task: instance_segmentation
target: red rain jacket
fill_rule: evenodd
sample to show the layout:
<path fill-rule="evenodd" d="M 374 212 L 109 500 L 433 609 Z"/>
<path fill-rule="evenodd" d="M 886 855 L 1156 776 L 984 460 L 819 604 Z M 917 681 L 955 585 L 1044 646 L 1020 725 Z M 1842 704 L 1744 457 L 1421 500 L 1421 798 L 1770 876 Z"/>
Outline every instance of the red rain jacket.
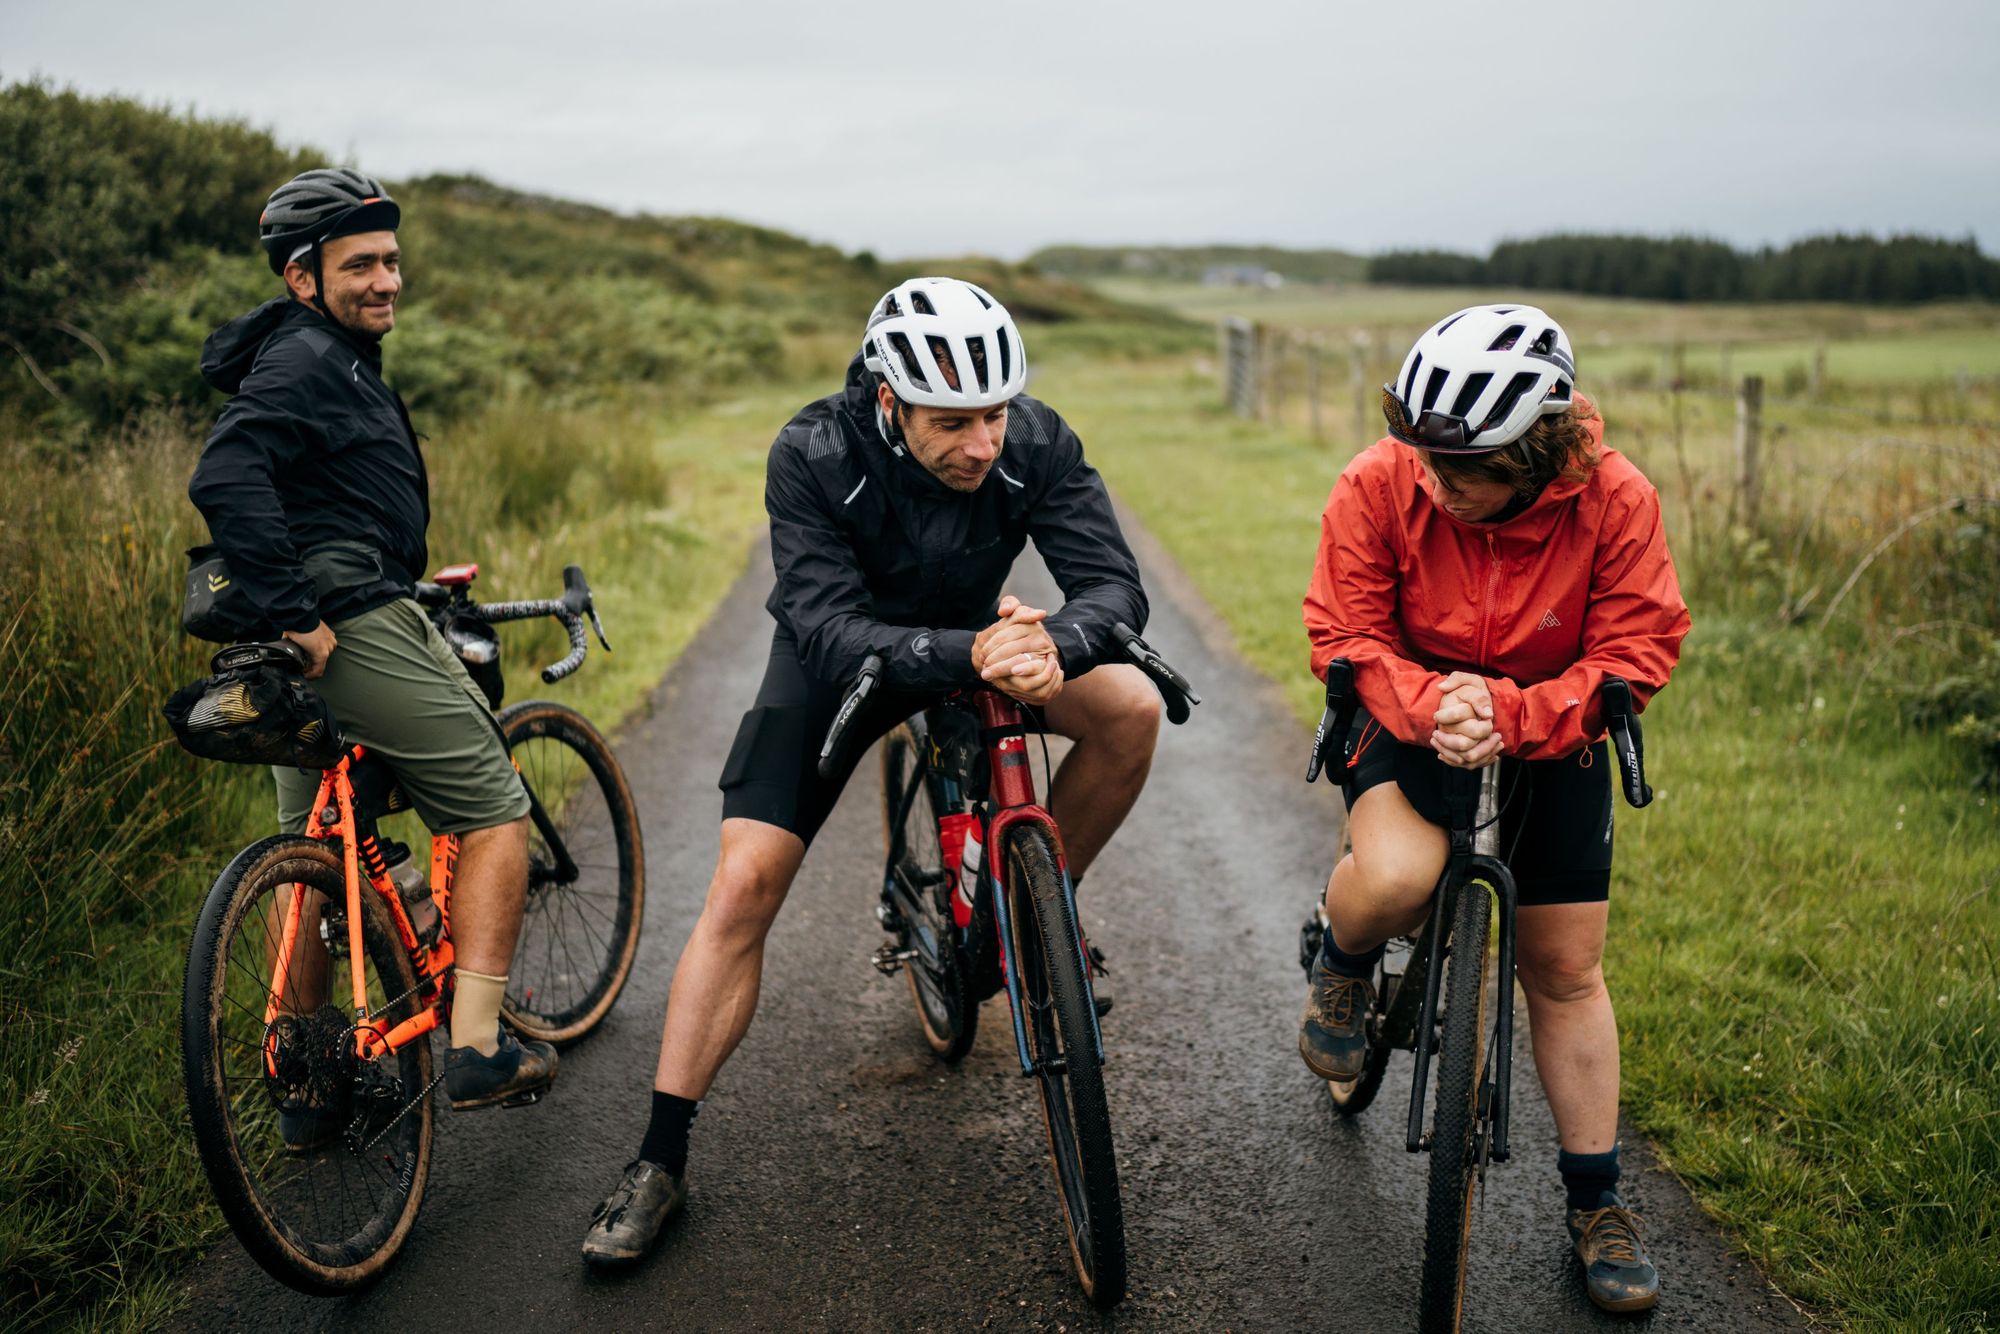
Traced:
<path fill-rule="evenodd" d="M 1313 672 L 1321 678 L 1335 656 L 1353 661 L 1360 700 L 1385 729 L 1405 742 L 1427 745 L 1442 696 L 1436 684 L 1452 670 L 1470 671 L 1487 679 L 1504 754 L 1526 759 L 1556 758 L 1576 752 L 1603 735 L 1598 689 L 1607 675 L 1626 678 L 1640 707 L 1667 682 L 1691 623 L 1665 543 L 1657 492 L 1632 463 L 1608 448 L 1588 481 L 1555 480 L 1527 509 L 1500 524 L 1466 523 L 1447 514 L 1430 499 L 1430 480 L 1413 448 L 1386 437 L 1354 459 L 1338 478 L 1323 513 L 1319 554 L 1304 604 Z M 1601 446 L 1602 420 L 1589 424 Z"/>

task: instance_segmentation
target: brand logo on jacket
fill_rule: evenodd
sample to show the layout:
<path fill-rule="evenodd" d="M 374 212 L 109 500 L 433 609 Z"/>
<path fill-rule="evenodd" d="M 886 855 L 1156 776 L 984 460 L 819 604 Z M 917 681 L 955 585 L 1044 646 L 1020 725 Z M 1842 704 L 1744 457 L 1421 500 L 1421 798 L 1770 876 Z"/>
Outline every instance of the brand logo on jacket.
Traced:
<path fill-rule="evenodd" d="M 1560 627 L 1562 623 L 1552 610 L 1546 610 L 1544 616 L 1539 623 L 1539 629 L 1551 629 Z"/>

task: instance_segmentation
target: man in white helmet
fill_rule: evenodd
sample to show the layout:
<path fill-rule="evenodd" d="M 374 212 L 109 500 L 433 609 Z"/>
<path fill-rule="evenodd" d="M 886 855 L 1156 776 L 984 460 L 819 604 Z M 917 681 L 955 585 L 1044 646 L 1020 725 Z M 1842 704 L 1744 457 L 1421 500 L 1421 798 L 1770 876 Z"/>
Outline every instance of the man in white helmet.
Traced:
<path fill-rule="evenodd" d="M 675 970 L 645 1140 L 583 1240 L 585 1258 L 606 1265 L 638 1259 L 684 1199 L 688 1132 L 701 1098 L 748 1028 L 758 995 L 764 939 L 811 842 L 868 743 L 953 689 L 986 684 L 1041 710 L 1049 730 L 1076 741 L 1054 778 L 1048 803 L 1062 828 L 1069 872 L 1078 881 L 1136 801 L 1150 766 L 1162 704 L 1152 684 L 1112 643 L 1115 623 L 1143 630 L 1148 603 L 1099 474 L 1084 460 L 1080 440 L 1052 409 L 1022 393 L 1028 369 L 1019 333 L 1005 309 L 981 288 L 951 278 L 920 278 L 897 285 L 877 303 L 842 392 L 806 406 L 779 435 L 769 455 L 766 498 L 777 582 L 766 604 L 777 624 L 765 677 L 724 767 L 720 855 L 702 914 Z M 846 686 L 871 654 L 884 659 L 884 682 L 851 726 L 844 766 L 831 781 L 817 775 L 818 751 Z M 1002 592 L 1010 568 L 1030 536 L 1066 598 L 1060 610 L 1033 608 Z M 1110 1008 L 1101 952 L 1091 950 L 1099 1011 Z"/>

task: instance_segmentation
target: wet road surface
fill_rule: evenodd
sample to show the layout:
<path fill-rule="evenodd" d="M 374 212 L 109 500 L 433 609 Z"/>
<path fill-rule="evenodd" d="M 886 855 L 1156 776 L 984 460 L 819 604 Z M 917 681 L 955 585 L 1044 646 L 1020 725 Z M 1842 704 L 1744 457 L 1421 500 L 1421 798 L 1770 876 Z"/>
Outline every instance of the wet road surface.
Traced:
<path fill-rule="evenodd" d="M 1397 1055 L 1377 1104 L 1354 1123 L 1334 1123 L 1323 1088 L 1295 1054 L 1303 993 L 1296 933 L 1336 849 L 1340 804 L 1331 788 L 1301 783 L 1307 737 L 1273 688 L 1231 653 L 1216 622 L 1148 539 L 1134 533 L 1154 606 L 1147 638 L 1205 694 L 1188 727 L 1164 729 L 1149 788 L 1081 891 L 1086 930 L 1109 953 L 1119 999 L 1105 1022 L 1107 1082 L 1127 1220 L 1131 1296 L 1111 1314 L 1093 1312 L 1073 1280 L 1033 1087 L 1019 1075 L 1003 998 L 987 1003 L 976 1048 L 956 1070 L 937 1064 L 921 1041 L 905 980 L 878 976 L 867 960 L 882 938 L 871 914 L 882 849 L 875 764 L 866 761 L 812 851 L 769 940 L 760 1013 L 693 1127 L 689 1206 L 648 1260 L 618 1276 L 587 1272 L 577 1253 L 584 1225 L 641 1140 L 670 968 L 696 917 L 715 856 L 720 767 L 767 658 L 769 563 L 761 543 L 743 580 L 616 743 L 644 821 L 649 886 L 643 941 L 629 987 L 600 1032 L 564 1054 L 558 1089 L 535 1108 L 440 1116 L 428 1194 L 414 1235 L 382 1284 L 349 1299 L 308 1299 L 268 1279 L 227 1235 L 192 1275 L 184 1329 L 1092 1329 L 1377 1330 L 1414 1328 L 1426 1162 L 1402 1148 L 1410 1059 Z M 1465 1327 L 1499 1331 L 1632 1327 L 1584 1300 L 1563 1229 L 1554 1133 L 1518 1015 L 1512 1162 L 1492 1168 L 1474 1217 Z M 1793 1309 L 1715 1235 L 1684 1190 L 1626 1134 L 1626 1197 L 1643 1216 L 1664 1289 L 1651 1329 L 1736 1330 L 1797 1327 Z M 1055 597 L 1037 564 L 1016 591 Z"/>

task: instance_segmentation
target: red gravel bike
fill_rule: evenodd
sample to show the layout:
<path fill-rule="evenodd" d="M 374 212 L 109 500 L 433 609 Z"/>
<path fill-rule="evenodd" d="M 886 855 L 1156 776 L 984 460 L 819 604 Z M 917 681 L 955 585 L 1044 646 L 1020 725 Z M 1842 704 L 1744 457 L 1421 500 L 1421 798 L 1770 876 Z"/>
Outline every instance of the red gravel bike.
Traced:
<path fill-rule="evenodd" d="M 882 973 L 905 972 L 924 1040 L 941 1059 L 955 1063 L 971 1049 L 982 1000 L 1005 990 L 1022 1074 L 1037 1080 L 1066 1233 L 1078 1279 L 1092 1304 L 1107 1309 L 1126 1295 L 1127 1271 L 1122 1209 L 1103 1074 L 1104 1050 L 1089 978 L 1089 964 L 1058 825 L 1036 797 L 1027 738 L 1040 725 L 1024 707 L 988 686 L 958 691 L 893 728 L 881 749 L 887 861 L 877 916 L 891 937 L 873 959 Z M 1183 724 L 1200 695 L 1135 633 L 1119 624 L 1116 639 L 1160 689 L 1170 720 Z M 846 694 L 820 754 L 821 773 L 835 772 L 844 733 L 881 680 L 882 661 L 871 656 Z"/>

